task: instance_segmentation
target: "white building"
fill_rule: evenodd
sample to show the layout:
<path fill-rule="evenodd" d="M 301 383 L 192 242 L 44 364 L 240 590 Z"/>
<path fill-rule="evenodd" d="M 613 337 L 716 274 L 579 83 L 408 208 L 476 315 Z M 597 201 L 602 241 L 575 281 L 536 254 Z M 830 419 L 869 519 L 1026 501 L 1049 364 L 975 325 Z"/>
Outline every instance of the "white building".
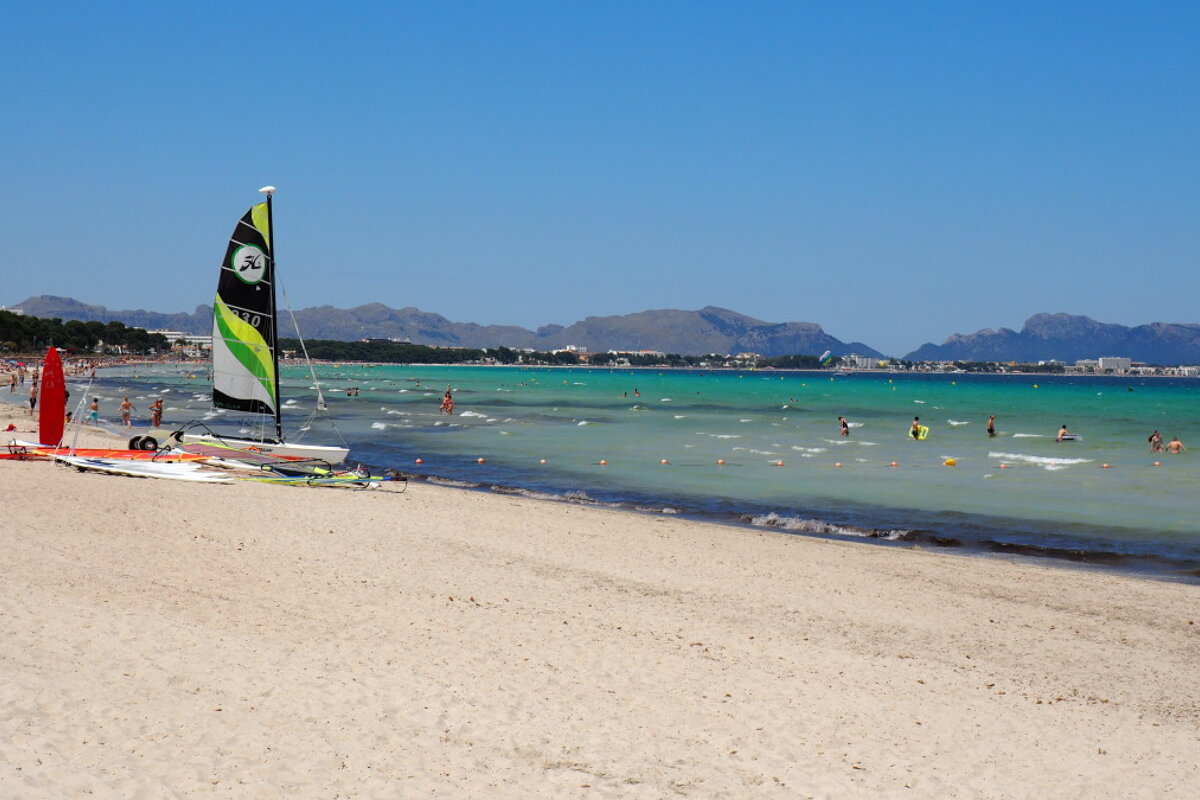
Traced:
<path fill-rule="evenodd" d="M 1097 370 L 1101 372 L 1110 371 L 1117 373 L 1123 373 L 1127 372 L 1131 369 L 1132 363 L 1131 359 L 1126 357 L 1100 357 L 1097 361 Z"/>
<path fill-rule="evenodd" d="M 849 354 L 841 357 L 841 361 L 842 365 L 855 369 L 877 369 L 880 365 L 880 359 L 875 357 L 861 356 L 854 354 Z"/>

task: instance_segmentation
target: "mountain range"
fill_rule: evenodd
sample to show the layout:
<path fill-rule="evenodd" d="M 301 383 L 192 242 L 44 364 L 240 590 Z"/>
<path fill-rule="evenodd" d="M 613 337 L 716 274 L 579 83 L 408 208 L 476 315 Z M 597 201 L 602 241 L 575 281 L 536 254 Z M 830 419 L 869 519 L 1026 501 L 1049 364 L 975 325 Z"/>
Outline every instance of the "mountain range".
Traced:
<path fill-rule="evenodd" d="M 666 309 L 584 319 L 568 326 L 548 325 L 531 330 L 522 327 L 453 322 L 440 315 L 411 307 L 394 309 L 378 302 L 347 309 L 324 306 L 296 310 L 295 316 L 306 338 L 344 340 L 387 338 L 434 346 L 531 348 L 544 351 L 573 345 L 592 351 L 645 350 L 692 355 L 756 352 L 765 356 L 831 353 L 883 357 L 879 351 L 861 342 L 842 342 L 811 322 L 770 323 L 712 305 L 696 311 Z M 1070 362 L 1101 356 L 1125 356 L 1137 361 L 1162 364 L 1200 364 L 1200 324 L 1153 323 L 1132 327 L 1095 321 L 1086 316 L 1042 313 L 1030 317 L 1019 332 L 1005 327 L 949 336 L 940 346 L 929 342 L 903 357 L 910 360 L 1007 361 L 1033 362 L 1054 359 Z M 204 335 L 211 330 L 211 307 L 199 305 L 194 312 L 163 313 L 141 310 L 113 310 L 67 298 L 43 295 L 17 304 L 28 316 L 108 322 L 114 321 L 149 329 L 169 329 Z M 295 335 L 290 318 L 285 316 L 280 323 L 281 336 Z"/>
<path fill-rule="evenodd" d="M 846 343 L 825 333 L 819 325 L 806 322 L 771 323 L 713 306 L 694 311 L 654 310 L 619 316 L 590 317 L 567 326 L 547 325 L 534 330 L 517 327 L 453 322 L 442 316 L 412 307 L 394 309 L 377 302 L 348 309 L 321 306 L 295 311 L 296 320 L 306 338 L 341 340 L 380 338 L 407 340 L 417 344 L 451 347 L 494 347 L 531 348 L 543 351 L 575 345 L 590 351 L 645 350 L 692 355 L 756 352 L 763 355 L 820 354 L 829 349 L 835 356 L 849 353 L 882 358 L 879 352 L 860 342 Z M 17 304 L 26 314 L 39 317 L 108 322 L 116 320 L 141 328 L 177 330 L 202 335 L 211 331 L 211 307 L 201 305 L 191 314 L 184 312 L 168 314 L 138 310 L 113 310 L 67 298 L 42 295 Z M 296 334 L 289 317 L 281 318 L 280 335 L 286 337 Z"/>
<path fill-rule="evenodd" d="M 1159 364 L 1200 364 L 1200 324 L 1153 323 L 1132 327 L 1095 321 L 1086 316 L 1040 313 L 1029 318 L 1019 332 L 1006 328 L 981 330 L 971 334 L 953 334 L 941 345 L 927 343 L 905 357 L 911 360 L 1006 361 L 1035 362 L 1041 360 L 1057 359 L 1067 363 L 1100 356 L 1124 356 L 1136 361 Z"/>

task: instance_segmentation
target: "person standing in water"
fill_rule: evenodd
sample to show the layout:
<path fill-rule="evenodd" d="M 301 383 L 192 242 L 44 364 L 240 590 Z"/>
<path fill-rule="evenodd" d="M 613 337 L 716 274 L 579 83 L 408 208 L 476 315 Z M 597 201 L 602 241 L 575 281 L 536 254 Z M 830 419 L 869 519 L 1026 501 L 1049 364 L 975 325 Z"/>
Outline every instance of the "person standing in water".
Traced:
<path fill-rule="evenodd" d="M 1176 435 L 1166 446 L 1168 452 L 1172 454 L 1179 454 L 1187 450 Z"/>
<path fill-rule="evenodd" d="M 1151 452 L 1158 453 L 1162 453 L 1164 448 L 1162 435 L 1160 431 L 1155 429 L 1148 439 Z"/>
<path fill-rule="evenodd" d="M 1060 441 L 1068 440 L 1074 438 L 1069 432 L 1066 424 L 1063 424 L 1060 429 L 1056 437 L 1056 441 L 1062 442 Z"/>
<path fill-rule="evenodd" d="M 911 427 L 910 432 L 911 437 L 915 440 L 920 440 L 920 429 L 919 416 L 915 416 Z"/>
<path fill-rule="evenodd" d="M 123 427 L 128 428 L 132 428 L 131 416 L 132 412 L 136 410 L 134 406 L 127 396 L 125 396 L 119 408 Z"/>
<path fill-rule="evenodd" d="M 988 419 L 987 426 L 987 433 L 990 439 L 996 437 L 995 422 L 995 415 L 990 415 Z"/>
<path fill-rule="evenodd" d="M 843 416 L 839 416 L 838 419 L 840 426 L 840 436 L 849 436 L 849 428 L 847 420 Z"/>

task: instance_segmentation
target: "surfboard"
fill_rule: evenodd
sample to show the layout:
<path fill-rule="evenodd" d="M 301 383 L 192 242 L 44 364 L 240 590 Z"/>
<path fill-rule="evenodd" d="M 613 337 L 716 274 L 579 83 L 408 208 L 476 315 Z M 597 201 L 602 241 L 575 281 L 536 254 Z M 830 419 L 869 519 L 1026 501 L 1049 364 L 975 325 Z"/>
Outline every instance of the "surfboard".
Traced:
<path fill-rule="evenodd" d="M 50 458 L 60 455 L 70 455 L 86 458 L 103 458 L 129 460 L 162 462 L 198 462 L 206 460 L 207 456 L 179 451 L 165 452 L 120 449 L 55 447 L 15 439 L 11 446 L 26 452 L 19 454 L 25 457 L 45 457 Z"/>
<path fill-rule="evenodd" d="M 54 457 L 55 461 L 73 466 L 84 471 L 92 471 L 125 476 L 161 478 L 200 482 L 227 483 L 231 482 L 229 477 L 222 474 L 204 471 L 200 465 L 192 463 L 175 463 L 169 464 L 141 461 L 133 461 L 117 459 L 91 458 L 59 455 Z"/>
<path fill-rule="evenodd" d="M 38 402 L 39 410 L 39 420 L 38 437 L 40 442 L 56 446 L 62 438 L 65 420 L 65 383 L 61 359 L 55 347 L 50 347 L 47 351 L 43 366 Z"/>

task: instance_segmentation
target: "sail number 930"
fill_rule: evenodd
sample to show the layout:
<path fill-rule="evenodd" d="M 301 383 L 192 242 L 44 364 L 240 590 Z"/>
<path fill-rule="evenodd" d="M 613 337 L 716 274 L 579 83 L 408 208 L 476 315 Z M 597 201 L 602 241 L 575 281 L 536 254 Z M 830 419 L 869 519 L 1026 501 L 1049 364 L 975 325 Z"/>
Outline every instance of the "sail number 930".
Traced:
<path fill-rule="evenodd" d="M 250 325 L 256 328 L 260 326 L 262 320 L 261 315 L 252 313 L 247 311 L 241 311 L 235 310 L 234 313 Z"/>

